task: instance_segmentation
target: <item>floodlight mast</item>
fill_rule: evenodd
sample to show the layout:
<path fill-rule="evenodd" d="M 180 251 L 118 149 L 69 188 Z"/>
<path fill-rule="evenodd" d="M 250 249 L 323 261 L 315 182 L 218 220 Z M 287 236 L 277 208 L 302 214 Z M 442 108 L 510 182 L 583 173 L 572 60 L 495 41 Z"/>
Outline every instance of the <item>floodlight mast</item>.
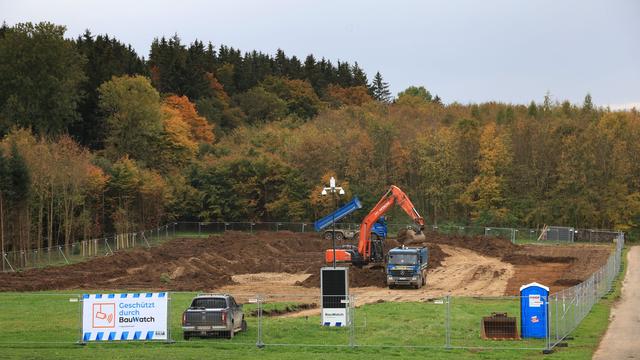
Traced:
<path fill-rule="evenodd" d="M 337 209 L 338 205 L 338 195 L 344 195 L 345 193 L 344 188 L 336 186 L 336 179 L 332 176 L 329 182 L 330 187 L 324 187 L 321 193 L 321 195 L 325 196 L 330 192 L 333 196 L 335 203 L 335 208 L 332 217 L 332 233 L 333 255 L 333 268 L 336 268 L 336 254 L 335 231 L 335 213 Z"/>

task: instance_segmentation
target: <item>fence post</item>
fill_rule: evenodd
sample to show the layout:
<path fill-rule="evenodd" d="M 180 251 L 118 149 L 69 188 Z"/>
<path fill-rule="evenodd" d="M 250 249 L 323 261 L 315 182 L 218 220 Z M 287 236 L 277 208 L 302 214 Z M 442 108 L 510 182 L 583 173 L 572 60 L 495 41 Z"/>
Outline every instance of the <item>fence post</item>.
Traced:
<path fill-rule="evenodd" d="M 166 293 L 167 299 L 167 338 L 164 343 L 171 344 L 175 343 L 175 341 L 172 337 L 173 335 L 171 331 L 171 311 L 172 303 L 171 292 L 166 291 L 168 292 Z"/>
<path fill-rule="evenodd" d="M 545 336 L 546 338 L 546 345 L 544 351 L 543 349 L 543 354 L 551 354 L 553 351 L 551 345 L 550 323 L 549 314 L 549 296 L 547 296 L 545 300 L 546 312 L 546 325 L 547 323 Z"/>
<path fill-rule="evenodd" d="M 445 313 L 445 349 L 449 350 L 451 349 L 450 328 L 450 308 L 451 296 L 446 294 L 445 299 L 446 304 Z"/>
<path fill-rule="evenodd" d="M 114 254 L 112 249 L 111 248 L 108 243 L 108 238 L 103 239 L 105 240 L 105 243 L 107 248 L 112 255 Z"/>
<path fill-rule="evenodd" d="M 262 302 L 263 300 L 261 295 L 256 295 L 256 300 L 258 308 L 258 329 L 257 340 L 256 344 L 257 348 L 261 349 L 265 347 L 265 345 L 262 338 L 263 338 L 262 330 Z"/>
<path fill-rule="evenodd" d="M 61 246 L 58 246 L 58 249 L 60 253 L 64 259 L 67 265 L 68 263 L 69 265 L 69 262 L 63 251 L 61 250 Z"/>
<path fill-rule="evenodd" d="M 150 245 L 145 235 L 145 231 L 142 231 L 141 233 L 141 237 L 145 242 L 147 246 L 147 248 L 150 248 Z"/>
<path fill-rule="evenodd" d="M 555 326 L 556 344 L 559 340 L 559 330 L 558 311 L 558 295 L 556 292 L 555 297 Z"/>
<path fill-rule="evenodd" d="M 13 273 L 14 271 L 15 273 L 15 270 L 7 258 L 7 253 L 4 253 L 3 251 L 3 258 L 9 266 L 9 267 Z"/>
<path fill-rule="evenodd" d="M 78 295 L 79 313 L 79 340 L 75 343 L 78 345 L 82 345 L 82 346 L 86 345 L 86 342 L 84 341 L 83 324 L 84 301 L 84 297 L 82 294 Z"/>
<path fill-rule="evenodd" d="M 355 339 L 355 302 L 356 300 L 355 295 L 350 295 L 349 304 L 349 345 L 352 349 L 356 346 Z"/>

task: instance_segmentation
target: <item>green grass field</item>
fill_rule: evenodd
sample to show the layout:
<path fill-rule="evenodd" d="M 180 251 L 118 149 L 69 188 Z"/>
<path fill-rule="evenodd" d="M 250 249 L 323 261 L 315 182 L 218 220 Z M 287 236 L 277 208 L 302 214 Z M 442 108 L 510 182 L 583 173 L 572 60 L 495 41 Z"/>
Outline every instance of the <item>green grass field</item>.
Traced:
<path fill-rule="evenodd" d="M 238 335 L 232 340 L 210 339 L 182 341 L 180 326 L 180 315 L 191 299 L 193 293 L 173 293 L 171 303 L 171 331 L 176 343 L 91 343 L 85 346 L 75 345 L 80 336 L 80 303 L 68 301 L 78 295 L 67 292 L 35 293 L 0 293 L 0 359 L 160 359 L 164 358 L 193 359 L 213 356 L 226 359 L 264 358 L 269 359 L 352 359 L 425 357 L 440 359 L 464 359 L 469 358 L 492 359 L 527 359 L 543 357 L 540 350 L 520 350 L 527 347 L 542 348 L 545 342 L 538 340 L 516 341 L 492 341 L 479 339 L 479 319 L 492 311 L 505 311 L 515 315 L 518 308 L 518 299 L 496 299 L 454 298 L 450 306 L 451 350 L 445 350 L 445 305 L 434 302 L 406 303 L 385 302 L 361 306 L 356 309 L 354 348 L 349 347 L 349 331 L 344 328 L 326 328 L 319 326 L 319 316 L 291 318 L 264 317 L 263 340 L 267 345 L 264 349 L 256 349 L 257 318 L 248 317 L 249 331 Z M 574 333 L 568 348 L 557 349 L 555 354 L 546 356 L 556 359 L 589 359 L 606 329 L 611 305 L 619 296 L 619 278 L 613 294 L 599 302 Z M 491 347 L 496 349 L 454 349 L 458 346 Z M 265 309 L 284 306 L 288 303 L 265 304 Z M 248 303 L 244 308 L 247 314 L 254 309 L 254 305 Z"/>

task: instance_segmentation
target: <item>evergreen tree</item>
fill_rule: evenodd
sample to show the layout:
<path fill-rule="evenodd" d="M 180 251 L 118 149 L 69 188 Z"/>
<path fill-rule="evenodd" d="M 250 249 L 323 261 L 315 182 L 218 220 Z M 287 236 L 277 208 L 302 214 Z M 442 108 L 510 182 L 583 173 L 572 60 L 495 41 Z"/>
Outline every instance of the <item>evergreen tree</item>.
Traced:
<path fill-rule="evenodd" d="M 288 60 L 283 50 L 282 49 L 278 49 L 274 60 L 274 75 L 279 76 L 286 76 L 288 73 Z"/>
<path fill-rule="evenodd" d="M 8 162 L 8 159 L 4 155 L 0 147 L 0 257 L 5 251 L 5 213 L 7 212 L 6 205 L 7 199 L 11 197 L 10 191 L 11 192 Z M 2 258 L 0 261 L 2 264 L 2 270 L 5 271 L 5 263 Z"/>
<path fill-rule="evenodd" d="M 347 63 L 338 61 L 337 73 L 337 77 L 338 85 L 342 86 L 343 87 L 349 87 L 353 85 L 352 78 L 352 73 L 350 65 Z"/>
<path fill-rule="evenodd" d="M 546 114 L 547 113 L 551 110 L 552 103 L 551 102 L 551 94 L 548 90 L 545 94 L 543 104 L 543 110 Z"/>
<path fill-rule="evenodd" d="M 538 114 L 538 109 L 536 103 L 532 100 L 529 105 L 528 107 L 528 111 L 527 112 L 530 117 L 536 118 Z"/>
<path fill-rule="evenodd" d="M 391 93 L 389 89 L 389 84 L 383 81 L 382 75 L 378 72 L 376 72 L 370 90 L 371 94 L 373 98 L 381 102 L 390 102 Z"/>
<path fill-rule="evenodd" d="M 73 124 L 69 132 L 81 143 L 94 149 L 102 148 L 106 129 L 98 113 L 98 87 L 104 82 L 110 80 L 113 76 L 146 74 L 146 66 L 143 61 L 130 46 L 126 46 L 117 40 L 106 35 L 99 35 L 95 38 L 87 29 L 84 34 L 77 39 L 75 43 L 78 50 L 87 60 L 84 67 L 87 78 L 82 87 L 85 96 L 79 104 L 79 110 L 83 120 Z"/>
<path fill-rule="evenodd" d="M 582 109 L 583 113 L 588 113 L 592 112 L 594 108 L 593 106 L 592 97 L 590 94 L 591 93 L 587 93 L 584 99 L 583 105 Z"/>
<path fill-rule="evenodd" d="M 43 22 L 38 24 L 22 23 L 8 29 L 0 40 L 0 119 L 0 132 L 4 132 L 14 126 L 31 128 L 39 134 L 44 135 L 64 133 L 72 123 L 79 119 L 77 107 L 81 97 L 80 84 L 86 79 L 82 68 L 85 61 L 77 51 L 72 41 L 64 39 L 65 27 Z"/>
<path fill-rule="evenodd" d="M 360 68 L 357 62 L 355 62 L 352 68 L 352 79 L 353 86 L 363 86 L 367 87 L 369 86 L 367 77 L 365 73 L 362 68 Z"/>
<path fill-rule="evenodd" d="M 17 145 L 14 141 L 11 146 L 11 156 L 8 161 L 8 185 L 10 189 L 7 200 L 11 209 L 12 217 L 10 224 L 12 229 L 14 240 L 18 238 L 18 242 L 20 250 L 27 250 L 28 245 L 23 235 L 28 231 L 30 224 L 26 220 L 28 211 L 29 197 L 28 198 L 31 182 L 29 171 L 24 157 L 19 153 Z M 14 249 L 17 247 L 14 242 Z"/>

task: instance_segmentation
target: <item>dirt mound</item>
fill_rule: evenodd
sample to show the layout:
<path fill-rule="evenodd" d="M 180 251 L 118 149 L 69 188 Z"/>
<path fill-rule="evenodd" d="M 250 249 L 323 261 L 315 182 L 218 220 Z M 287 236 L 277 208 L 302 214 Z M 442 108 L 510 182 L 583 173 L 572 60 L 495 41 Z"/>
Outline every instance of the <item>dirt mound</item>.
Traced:
<path fill-rule="evenodd" d="M 518 250 L 518 246 L 505 239 L 499 238 L 480 236 L 474 236 L 448 235 L 432 232 L 425 233 L 426 239 L 425 241 L 407 241 L 405 245 L 415 246 L 425 244 L 423 243 L 449 245 L 468 249 L 487 256 L 496 257 L 500 258 L 506 255 L 512 254 Z"/>
<path fill-rule="evenodd" d="M 573 263 L 576 259 L 575 257 L 559 256 L 533 255 L 522 253 L 514 253 L 512 254 L 504 255 L 501 259 L 514 265 L 528 265 L 542 263 Z"/>
<path fill-rule="evenodd" d="M 314 303 L 304 303 L 302 304 L 297 304 L 289 305 L 283 308 L 278 308 L 267 310 L 263 310 L 262 313 L 263 316 L 270 316 L 268 317 L 279 316 L 299 312 L 305 310 L 315 309 L 319 306 Z M 258 310 L 253 310 L 249 315 L 256 318 L 259 314 Z"/>
<path fill-rule="evenodd" d="M 507 295 L 518 295 L 520 286 L 534 281 L 549 286 L 551 293 L 579 284 L 605 264 L 613 248 L 609 245 L 577 244 L 569 246 L 547 245 L 532 244 L 520 246 L 514 254 L 506 257 L 515 265 L 515 274 L 509 281 L 506 292 Z"/>
<path fill-rule="evenodd" d="M 100 289 L 211 290 L 231 286 L 244 286 L 250 294 L 256 285 L 268 280 L 278 286 L 280 279 L 310 288 L 319 287 L 319 268 L 324 266 L 324 251 L 331 246 L 316 233 L 281 232 L 259 232 L 252 234 L 241 232 L 227 232 L 207 238 L 177 239 L 149 249 L 133 249 L 71 265 L 0 274 L 0 291 L 25 291 L 63 289 Z M 507 294 L 517 293 L 520 285 L 533 281 L 551 285 L 553 291 L 585 279 L 605 262 L 610 253 L 611 246 L 543 246 L 537 245 L 517 246 L 507 240 L 483 237 L 449 236 L 427 232 L 426 241 L 412 242 L 404 245 L 428 247 L 430 252 L 429 264 L 430 276 L 436 276 L 431 286 L 437 289 L 437 283 L 450 281 L 454 265 L 459 267 L 454 272 L 465 273 L 459 285 L 463 288 L 475 288 L 464 281 L 478 283 L 478 293 L 495 278 L 504 279 L 508 274 Z M 351 287 L 384 287 L 385 277 L 383 269 L 360 269 L 352 267 L 350 271 Z M 499 262 L 483 269 L 470 252 Z M 515 270 L 509 274 L 501 273 L 503 266 L 499 264 L 511 263 Z M 395 239 L 388 239 L 385 244 L 385 250 L 400 245 Z M 449 261 L 447 271 L 441 271 L 448 256 L 458 257 L 460 261 Z M 311 274 L 306 280 L 303 274 Z"/>
<path fill-rule="evenodd" d="M 384 287 L 386 283 L 386 275 L 383 267 L 379 266 L 375 268 L 359 268 L 352 266 L 349 270 L 349 283 L 350 287 L 362 287 L 373 286 Z M 428 269 L 434 269 L 440 267 L 445 258 L 448 256 L 438 245 L 425 243 L 411 245 L 414 246 L 427 246 L 429 251 Z M 308 278 L 303 281 L 295 283 L 298 285 L 310 288 L 320 286 L 320 277 L 319 270 L 311 274 Z M 399 246 L 396 240 L 390 238 L 385 245 L 388 249 Z"/>
<path fill-rule="evenodd" d="M 0 291 L 16 290 L 21 291 L 60 289 L 141 289 L 196 290 L 214 289 L 221 286 L 234 283 L 231 276 L 237 274 L 266 272 L 295 273 L 315 271 L 322 265 L 322 253 L 327 245 L 316 235 L 284 232 L 260 232 L 253 234 L 238 232 L 227 232 L 220 236 L 194 239 L 176 239 L 150 249 L 135 249 L 66 266 L 29 270 L 13 274 L 9 273 L 0 274 Z"/>

